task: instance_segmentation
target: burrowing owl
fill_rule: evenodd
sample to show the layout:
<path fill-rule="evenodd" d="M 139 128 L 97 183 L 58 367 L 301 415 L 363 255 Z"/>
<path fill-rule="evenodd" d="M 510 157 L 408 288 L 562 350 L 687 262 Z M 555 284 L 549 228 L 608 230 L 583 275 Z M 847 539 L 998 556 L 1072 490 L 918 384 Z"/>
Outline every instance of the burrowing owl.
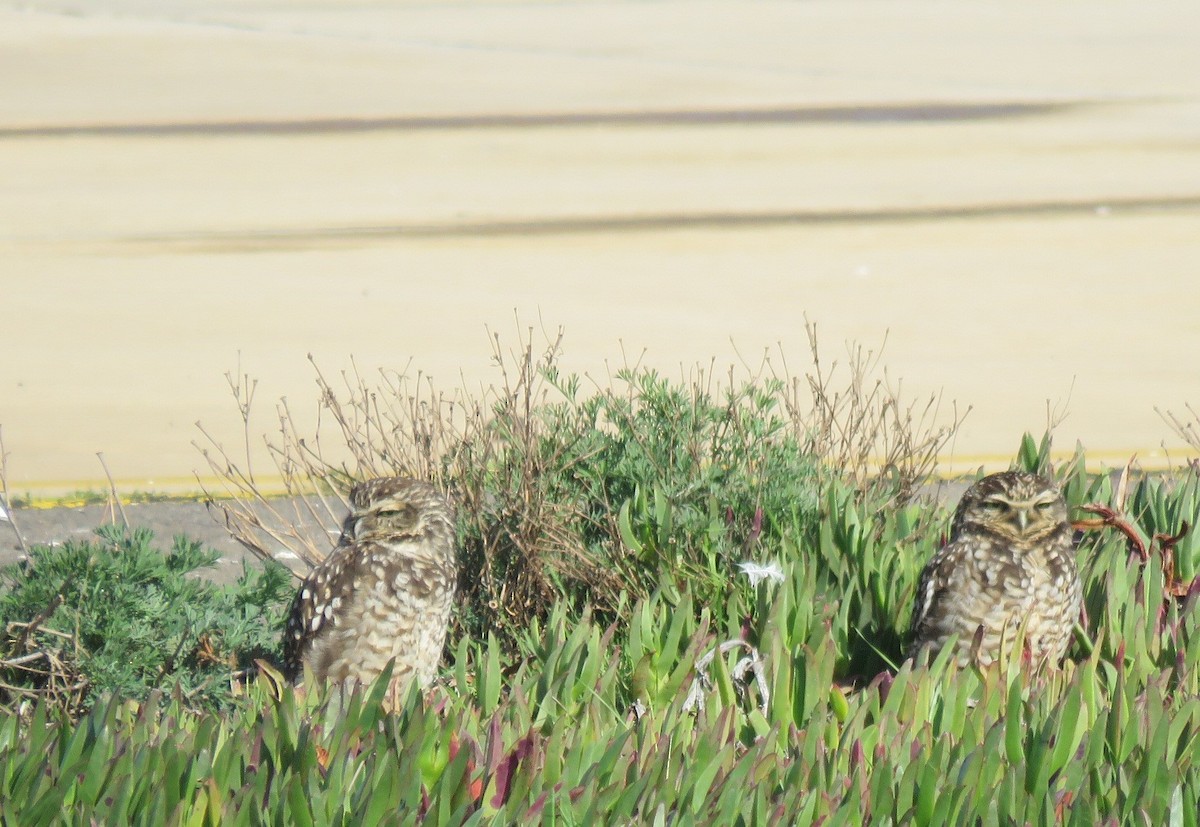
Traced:
<path fill-rule="evenodd" d="M 431 484 L 411 479 L 393 477 L 372 480 L 355 485 L 350 494 L 351 509 L 337 547 L 306 578 L 294 599 L 283 641 L 285 671 L 293 681 L 301 677 L 306 663 L 316 679 L 348 685 L 370 683 L 379 676 L 390 659 L 395 659 L 389 698 L 393 704 L 412 679 L 424 687 L 432 681 L 443 649 L 456 583 L 455 524 L 453 507 Z"/>
<path fill-rule="evenodd" d="M 930 649 L 934 655 L 955 635 L 957 660 L 964 667 L 976 656 L 980 665 L 993 664 L 1004 651 L 1013 652 L 1013 642 L 1021 629 L 1035 662 L 1059 663 L 1065 654 L 1082 604 L 1067 506 L 1054 484 L 1042 477 L 1024 472 L 1005 472 L 984 477 L 965 492 L 955 512 L 949 542 L 932 558 L 921 575 L 912 622 L 913 636 L 912 655 Z"/>

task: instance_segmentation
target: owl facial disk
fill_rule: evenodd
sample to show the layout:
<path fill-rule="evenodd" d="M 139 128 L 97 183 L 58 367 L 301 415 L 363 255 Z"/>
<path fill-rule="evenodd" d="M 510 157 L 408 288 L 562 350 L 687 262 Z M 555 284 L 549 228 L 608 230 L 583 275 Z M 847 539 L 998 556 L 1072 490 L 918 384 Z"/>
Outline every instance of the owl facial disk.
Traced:
<path fill-rule="evenodd" d="M 1023 537 L 1039 535 L 1048 526 L 1058 525 L 1059 520 L 1056 497 L 1046 495 L 1030 500 L 1013 500 L 1001 495 L 991 495 L 981 503 L 989 522 L 1007 524 L 1015 535 Z"/>

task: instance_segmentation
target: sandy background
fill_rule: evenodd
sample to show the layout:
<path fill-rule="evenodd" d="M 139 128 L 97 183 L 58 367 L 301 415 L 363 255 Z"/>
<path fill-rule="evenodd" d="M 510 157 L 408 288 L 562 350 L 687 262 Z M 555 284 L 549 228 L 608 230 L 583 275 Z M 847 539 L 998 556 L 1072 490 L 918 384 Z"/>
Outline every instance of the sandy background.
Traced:
<path fill-rule="evenodd" d="M 948 460 L 1005 466 L 1022 432 L 1045 427 L 1047 404 L 1068 410 L 1057 436 L 1063 450 L 1082 440 L 1098 460 L 1161 463 L 1181 445 L 1154 410 L 1200 406 L 1200 7 L 1196 2 L 740 2 L 312 2 L 153 0 L 0 2 L 0 418 L 16 493 L 103 487 L 99 450 L 123 488 L 194 489 L 196 420 L 233 447 L 242 429 L 223 374 L 239 367 L 258 378 L 254 432 L 274 430 L 274 401 L 284 395 L 298 413 L 316 408 L 310 352 L 330 374 L 349 366 L 422 369 L 444 386 L 493 382 L 488 327 L 514 345 L 523 327 L 565 328 L 565 366 L 601 377 L 627 353 L 674 373 L 696 363 L 758 362 L 766 349 L 797 373 L 809 367 L 803 317 L 816 321 L 827 357 L 842 357 L 847 339 L 885 348 L 888 371 L 914 397 L 938 392 L 972 410 Z"/>

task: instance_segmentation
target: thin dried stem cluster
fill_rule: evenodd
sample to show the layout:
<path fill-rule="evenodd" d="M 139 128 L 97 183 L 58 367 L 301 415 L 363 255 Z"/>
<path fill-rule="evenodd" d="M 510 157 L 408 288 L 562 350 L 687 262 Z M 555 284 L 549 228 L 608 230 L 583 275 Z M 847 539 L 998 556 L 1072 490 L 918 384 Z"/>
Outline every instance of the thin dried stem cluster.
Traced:
<path fill-rule="evenodd" d="M 39 614 L 27 622 L 10 622 L 6 624 L 4 650 L 0 656 L 0 709 L 12 714 L 20 714 L 26 703 L 42 700 L 52 707 L 64 710 L 74 718 L 84 710 L 90 684 L 80 673 L 78 668 L 80 647 L 75 636 L 42 626 L 64 600 L 60 594 Z"/>
<path fill-rule="evenodd" d="M 471 428 L 458 439 L 443 468 L 447 487 L 453 486 L 466 524 L 465 535 L 473 540 L 465 545 L 462 590 L 466 602 L 476 607 L 489 627 L 521 626 L 549 606 L 556 594 L 553 583 L 564 579 L 587 585 L 615 599 L 619 586 L 602 564 L 593 559 L 572 527 L 588 517 L 576 504 L 553 497 L 549 487 L 572 461 L 569 443 L 549 433 L 550 423 L 539 412 L 555 401 L 558 392 L 549 378 L 557 375 L 556 365 L 561 353 L 562 331 L 545 338 L 543 350 L 535 352 L 531 328 L 516 351 L 506 352 L 498 335 L 492 334 L 492 361 L 500 375 L 500 385 L 483 391 L 484 402 L 472 406 Z"/>
<path fill-rule="evenodd" d="M 327 378 L 311 356 L 319 392 L 317 427 L 311 436 L 305 436 L 286 398 L 277 402 L 278 436 L 264 440 L 277 477 L 289 496 L 282 499 L 266 493 L 251 465 L 249 445 L 244 446 L 244 459 L 230 451 L 197 422 L 203 441 L 194 443 L 223 485 L 220 491 L 205 490 L 211 506 L 219 515 L 232 535 L 250 550 L 263 557 L 278 556 L 280 551 L 290 551 L 311 566 L 323 559 L 348 505 L 345 496 L 353 480 L 393 474 L 427 478 L 449 490 L 451 483 L 447 475 L 456 451 L 481 431 L 483 408 L 464 402 L 461 394 L 449 397 L 437 391 L 426 376 L 382 371 L 371 382 L 354 366 L 341 373 L 339 385 Z M 254 384 L 246 374 L 226 375 L 250 440 L 249 424 Z"/>
<path fill-rule="evenodd" d="M 881 363 L 882 346 L 877 352 L 855 344 L 849 345 L 846 364 L 824 363 L 819 349 L 816 324 L 806 320 L 805 325 L 813 364 L 812 372 L 802 377 L 785 376 L 790 391 L 786 399 L 787 409 L 812 455 L 820 458 L 828 470 L 864 489 L 877 482 L 887 485 L 901 501 L 909 499 L 920 482 L 932 474 L 943 451 L 948 447 L 971 408 L 961 412 L 953 401 L 948 422 L 943 415 L 941 393 L 933 393 L 926 400 L 905 401 L 900 381 L 893 383 Z"/>
<path fill-rule="evenodd" d="M 317 428 L 311 436 L 303 435 L 286 399 L 278 403 L 279 434 L 265 443 L 288 497 L 270 497 L 248 463 L 220 444 L 198 422 L 204 441 L 196 445 L 222 484 L 222 491 L 207 491 L 210 505 L 236 539 L 259 557 L 276 559 L 294 554 L 311 567 L 327 555 L 347 507 L 346 494 L 355 480 L 386 475 L 404 475 L 430 480 L 454 499 L 465 522 L 465 534 L 476 541 L 465 546 L 462 570 L 474 573 L 462 585 L 477 606 L 515 620 L 539 611 L 552 600 L 551 577 L 564 576 L 592 584 L 606 581 L 604 572 L 591 564 L 577 537 L 567 528 L 581 516 L 570 506 L 545 496 L 545 481 L 550 469 L 569 461 L 560 450 L 547 453 L 546 424 L 536 411 L 550 402 L 553 388 L 545 378 L 552 374 L 561 349 L 561 331 L 536 351 L 532 328 L 516 352 L 506 352 L 498 335 L 493 335 L 493 362 L 500 375 L 500 383 L 473 396 L 464 389 L 448 394 L 440 391 L 426 375 L 384 371 L 368 379 L 355 365 L 332 381 L 312 360 L 319 392 Z M 249 420 L 252 385 L 247 376 L 228 376 L 244 422 Z"/>
<path fill-rule="evenodd" d="M 1183 417 L 1172 412 L 1162 410 L 1156 407 L 1155 410 L 1168 426 L 1194 451 L 1200 452 L 1200 415 L 1190 403 L 1185 405 L 1187 416 Z"/>

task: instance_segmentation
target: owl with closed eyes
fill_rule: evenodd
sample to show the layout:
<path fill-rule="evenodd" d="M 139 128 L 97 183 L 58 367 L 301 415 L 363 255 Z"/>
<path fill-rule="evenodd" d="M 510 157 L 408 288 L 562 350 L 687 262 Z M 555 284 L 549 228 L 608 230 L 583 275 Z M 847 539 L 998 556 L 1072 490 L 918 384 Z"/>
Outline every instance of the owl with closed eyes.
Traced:
<path fill-rule="evenodd" d="M 455 519 L 453 506 L 430 483 L 407 478 L 389 477 L 358 483 L 349 494 L 351 509 L 337 547 L 305 578 L 293 602 L 283 639 L 285 673 L 293 682 L 302 678 L 306 664 L 315 680 L 348 686 L 372 684 L 390 661 L 395 661 L 388 697 L 393 707 L 411 681 L 426 687 L 434 678 L 444 645 L 457 582 Z"/>
<path fill-rule="evenodd" d="M 1034 474 L 1012 471 L 985 476 L 968 489 L 957 506 L 948 543 L 929 561 L 920 578 L 911 625 L 913 638 L 909 654 L 936 656 L 953 638 L 957 662 L 964 667 L 973 661 L 984 668 L 1011 652 L 1020 633 L 1035 663 L 1057 665 L 1066 654 L 1081 607 L 1082 598 L 1067 507 L 1059 491 L 1049 480 Z"/>

